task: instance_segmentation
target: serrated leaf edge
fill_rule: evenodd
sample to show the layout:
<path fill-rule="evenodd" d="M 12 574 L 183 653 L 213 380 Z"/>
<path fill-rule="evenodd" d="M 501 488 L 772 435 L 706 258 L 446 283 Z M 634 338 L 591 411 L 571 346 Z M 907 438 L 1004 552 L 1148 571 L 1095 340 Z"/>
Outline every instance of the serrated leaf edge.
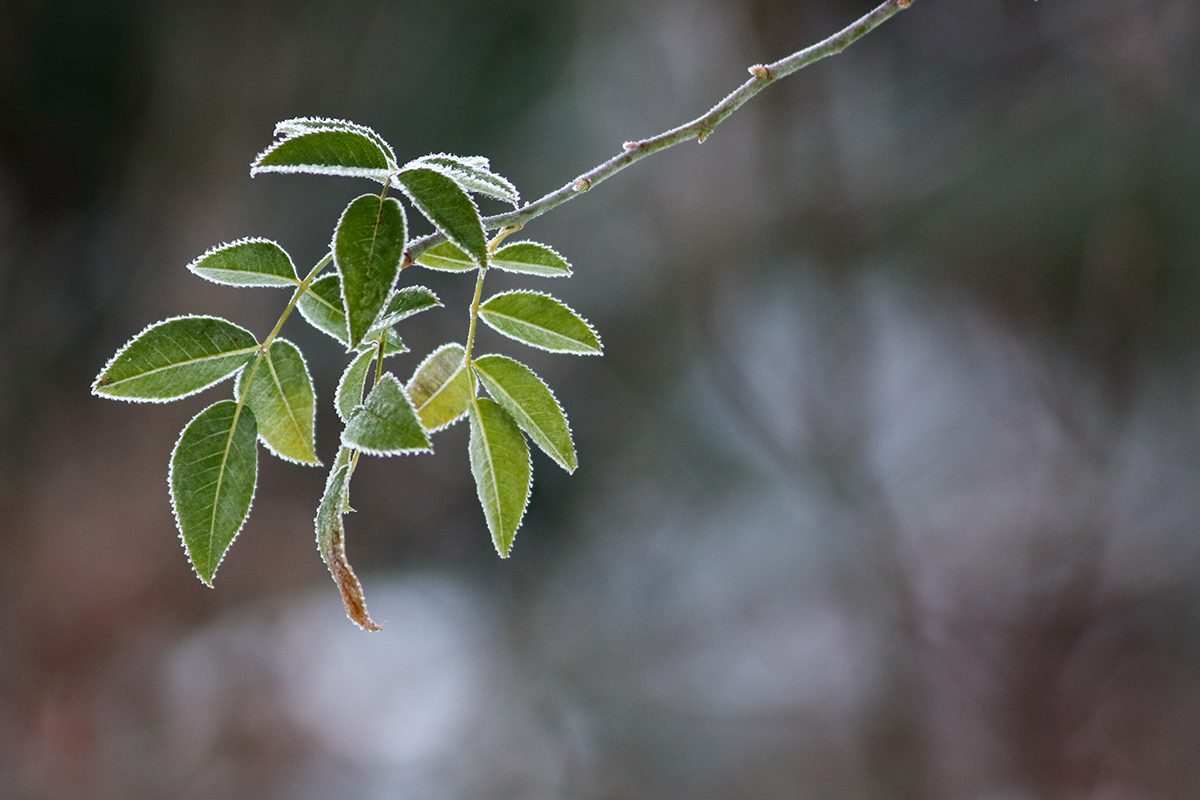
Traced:
<path fill-rule="evenodd" d="M 345 382 L 354 366 L 364 358 L 368 360 L 367 370 L 369 373 L 370 362 L 374 360 L 375 354 L 374 349 L 368 349 L 359 352 L 351 361 L 344 370 L 335 390 L 335 400 L 334 405 L 336 413 L 343 423 L 347 422 L 355 409 L 362 405 L 362 390 L 365 386 L 366 372 L 364 372 L 364 381 L 363 386 L 359 388 L 359 401 L 353 405 L 349 414 L 343 414 L 341 399 L 345 386 Z"/>
<path fill-rule="evenodd" d="M 331 165 L 304 164 L 296 165 L 269 165 L 263 166 L 259 163 L 272 152 L 290 141 L 306 136 L 325 132 L 356 133 L 365 137 L 379 148 L 378 133 L 374 137 L 354 128 L 339 126 L 325 126 L 302 129 L 277 139 L 255 157 L 251 163 L 250 174 L 252 178 L 264 173 L 305 174 L 369 178 L 386 185 L 396 170 L 394 153 L 390 153 L 391 147 L 384 149 L 385 162 L 389 162 L 387 168 L 350 167 Z"/>
<path fill-rule="evenodd" d="M 339 291 L 342 302 L 342 312 L 346 320 L 346 330 L 347 338 L 342 344 L 346 344 L 349 350 L 359 350 L 366 339 L 365 334 L 371 330 L 379 316 L 386 309 L 402 270 L 398 267 L 391 287 L 387 289 L 386 298 L 364 332 L 364 337 L 356 344 L 349 343 L 353 335 L 347 301 L 345 277 L 338 262 L 337 251 L 337 236 L 344 218 L 352 206 L 365 196 L 380 199 L 378 195 L 366 193 L 351 200 L 343 210 L 335 226 L 330 245 L 330 251 L 333 255 L 333 261 L 339 280 Z M 404 205 L 395 198 L 381 198 L 380 210 L 387 201 L 393 202 L 399 209 L 404 232 L 404 240 L 401 247 L 401 255 L 399 263 L 403 263 L 404 252 L 407 248 L 409 225 Z"/>
<path fill-rule="evenodd" d="M 285 288 L 291 285 L 298 285 L 302 283 L 296 273 L 295 265 L 287 251 L 275 241 L 264 237 L 246 237 L 211 247 L 187 265 L 189 271 L 205 280 L 221 285 L 247 287 Z M 292 268 L 293 278 L 289 283 L 233 283 L 216 280 L 197 271 L 199 264 L 208 258 L 222 251 L 246 244 L 261 243 L 274 245 L 284 254 Z M 254 275 L 265 274 L 247 272 L 246 275 Z"/>
<path fill-rule="evenodd" d="M 496 397 L 496 391 L 491 386 L 495 381 L 486 376 L 486 371 L 478 368 L 478 362 L 483 359 L 496 357 L 503 358 L 518 364 L 526 369 L 538 379 L 547 390 L 563 418 L 569 438 L 573 441 L 573 433 L 566 413 L 551 387 L 529 367 L 516 359 L 496 353 L 490 353 L 478 357 L 472 361 L 472 367 L 483 383 L 488 392 L 513 418 L 530 439 L 550 458 L 569 474 L 573 474 L 578 467 L 577 458 L 575 466 L 570 466 L 536 437 L 517 415 L 514 415 L 500 399 Z M 522 407 L 505 392 L 505 396 L 517 409 Z M 497 382 L 497 390 L 504 389 Z M 529 417 L 526 412 L 524 416 Z"/>
<path fill-rule="evenodd" d="M 362 134 L 376 143 L 385 152 L 385 156 L 392 165 L 397 163 L 394 151 L 389 143 L 373 129 L 365 125 L 342 119 L 319 117 L 295 117 L 277 123 L 274 130 L 274 136 L 285 136 L 305 132 L 311 132 L 319 130 L 348 130 Z"/>
<path fill-rule="evenodd" d="M 603 347 L 599 334 L 589 321 L 561 300 L 547 293 L 534 290 L 511 290 L 498 293 L 490 297 L 479 306 L 479 317 L 491 328 L 505 337 L 534 348 L 550 352 L 586 356 L 598 356 L 603 354 Z M 486 314 L 491 314 L 509 319 L 518 319 L 483 308 L 487 303 L 499 297 L 512 295 L 539 295 L 555 302 L 569 311 L 584 324 L 596 339 L 598 349 L 594 351 L 583 351 L 551 348 L 514 337 L 510 334 L 494 327 L 487 319 Z M 551 331 L 547 331 L 563 338 L 568 338 Z M 524 320 L 516 320 L 528 325 Z"/>
<path fill-rule="evenodd" d="M 399 455 L 417 455 L 433 452 L 432 442 L 427 447 L 419 448 L 405 448 L 398 450 L 384 451 L 345 441 L 345 427 L 342 432 L 341 446 L 358 450 L 365 454 L 380 457 L 389 457 Z M 404 387 L 392 373 L 385 372 L 380 381 L 390 379 L 396 383 L 401 395 L 420 424 L 420 420 Z M 360 411 L 368 411 L 365 404 L 357 405 L 350 419 Z M 378 381 L 372 390 L 379 385 Z"/>
<path fill-rule="evenodd" d="M 288 462 L 305 466 L 318 467 L 323 465 L 316 453 L 315 446 L 315 431 L 314 435 L 314 445 L 311 449 L 314 461 L 306 461 L 293 458 L 278 451 L 265 439 L 260 431 L 258 435 L 258 441 L 274 456 Z M 315 388 L 304 354 L 296 344 L 282 337 L 277 337 L 272 344 L 283 342 L 295 348 L 300 357 L 309 385 L 313 388 L 314 398 L 314 413 L 316 402 Z M 275 375 L 273 364 L 268 353 L 263 353 L 263 359 L 266 365 L 271 371 L 273 382 L 283 397 L 282 389 Z M 246 374 L 244 366 L 234 385 L 234 401 L 238 400 L 241 393 L 243 376 Z M 291 414 L 291 406 L 287 405 L 289 416 L 295 421 Z"/>
<path fill-rule="evenodd" d="M 422 166 L 428 166 L 451 174 L 457 169 L 462 175 L 461 181 L 452 174 L 448 175 L 465 191 L 488 196 L 509 203 L 515 208 L 520 206 L 520 193 L 512 182 L 491 170 L 489 161 L 481 156 L 483 164 L 476 163 L 470 158 L 447 153 L 430 153 L 413 160 L 404 165 L 400 170 Z M 484 180 L 471 175 L 463 169 L 453 164 L 449 165 L 436 163 L 434 158 L 463 164 L 466 168 L 484 173 Z M 482 188 L 482 186 L 493 182 L 498 185 L 499 190 Z M 465 180 L 469 185 L 463 185 Z"/>
<path fill-rule="evenodd" d="M 423 164 L 419 166 L 402 168 L 396 171 L 391 177 L 391 184 L 405 195 L 428 221 L 443 235 L 456 246 L 476 264 L 479 264 L 468 250 L 465 244 L 445 230 L 426 212 L 424 206 L 400 179 L 399 175 L 406 171 L 421 169 L 435 172 L 452 181 L 463 193 L 473 209 L 483 231 L 483 237 L 486 243 L 486 232 L 483 228 L 482 215 L 477 204 L 471 194 L 460 187 L 454 177 L 447 169 L 429 164 Z"/>
<path fill-rule="evenodd" d="M 452 379 L 448 380 L 418 408 L 413 402 L 408 390 L 417 374 L 442 351 L 452 348 L 457 348 L 463 351 L 465 361 L 465 348 L 460 344 L 452 342 L 438 347 L 427 356 L 413 371 L 413 378 L 403 387 L 404 391 L 420 421 L 420 411 L 442 392 L 450 383 Z M 468 412 L 465 410 L 462 414 L 447 422 L 435 428 L 426 428 L 427 433 L 432 434 L 450 427 L 467 416 Z M 465 368 L 463 363 L 453 375 L 456 376 Z"/>
<path fill-rule="evenodd" d="M 172 511 L 179 539 L 182 545 L 188 562 L 196 576 L 209 588 L 214 588 L 212 582 L 201 576 L 188 550 L 175 500 L 175 494 L 173 488 L 173 477 L 175 454 L 189 426 L 201 415 L 219 403 L 232 402 L 227 399 L 209 405 L 193 416 L 180 432 L 172 449 L 168 464 L 167 481 Z M 256 467 L 254 484 L 251 494 L 250 503 L 241 523 L 215 565 L 212 572 L 214 582 L 216 574 L 249 518 L 257 491 L 257 445 L 256 443 L 255 454 Z M 232 432 L 235 428 L 239 419 L 235 418 L 234 424 L 231 428 L 231 434 L 226 447 L 226 457 L 232 438 Z M 250 411 L 243 405 L 239 414 Z M 257 443 L 257 424 L 255 426 Z"/>
<path fill-rule="evenodd" d="M 91 386 L 91 394 L 106 399 L 137 403 L 168 403 L 198 394 L 228 379 L 244 368 L 246 362 L 226 375 L 204 386 L 186 393 L 166 398 L 147 398 L 116 396 L 102 393 L 98 382 L 128 347 L 152 328 L 182 319 L 209 319 L 227 323 L 244 331 L 257 343 L 257 338 L 249 331 L 223 318 L 210 315 L 202 315 L 186 314 L 163 319 L 148 325 L 122 345 L 108 361 L 94 380 Z M 223 356 L 238 353 L 246 353 L 248 357 L 261 347 L 256 343 L 255 347 L 226 352 Z"/>
<path fill-rule="evenodd" d="M 484 511 L 484 515 L 490 531 L 495 549 L 501 558 L 508 558 L 516 535 L 520 528 L 529 504 L 532 492 L 533 476 L 532 457 L 526 441 L 526 453 L 528 464 L 529 477 L 524 494 L 524 503 L 513 530 L 513 541 L 509 542 L 507 551 L 501 551 L 496 531 L 491 530 L 491 521 L 486 510 L 486 502 L 482 492 L 482 488 L 479 481 L 475 479 L 477 497 Z M 487 451 L 487 457 L 492 474 L 495 475 L 495 467 L 491 455 L 491 449 L 488 445 L 486 433 L 480 434 Z M 482 432 L 483 424 L 478 408 L 478 402 L 480 398 L 476 397 L 471 403 L 469 409 L 474 409 L 476 417 L 479 418 L 479 426 Z M 497 403 L 503 413 L 509 414 L 504 408 Z M 499 499 L 497 494 L 497 508 L 499 505 Z M 523 438 L 524 434 L 518 433 Z"/>
<path fill-rule="evenodd" d="M 489 266 L 504 271 L 515 274 L 530 274 L 545 277 L 570 277 L 573 273 L 572 265 L 555 249 L 543 243 L 530 240 L 521 240 L 513 242 L 507 242 L 494 253 L 489 260 Z M 535 245 L 550 252 L 556 257 L 562 260 L 566 267 L 566 272 L 560 273 L 545 273 L 516 270 L 504 266 L 502 254 L 511 247 L 525 244 Z M 509 262 L 513 263 L 523 263 L 521 262 Z"/>

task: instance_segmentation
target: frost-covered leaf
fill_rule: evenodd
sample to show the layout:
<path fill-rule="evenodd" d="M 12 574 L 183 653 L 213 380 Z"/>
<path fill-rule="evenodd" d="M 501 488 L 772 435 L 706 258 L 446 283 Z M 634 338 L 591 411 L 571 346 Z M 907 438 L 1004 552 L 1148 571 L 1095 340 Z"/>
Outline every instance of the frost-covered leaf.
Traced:
<path fill-rule="evenodd" d="M 406 221 L 400 202 L 393 198 L 382 199 L 374 194 L 365 194 L 352 201 L 344 211 L 337 225 L 332 246 L 335 264 L 341 276 L 344 308 L 349 324 L 349 346 L 357 347 L 387 301 L 398 276 L 406 242 Z"/>
<path fill-rule="evenodd" d="M 394 294 L 384 310 L 375 321 L 365 338 L 370 339 L 376 338 L 383 329 L 388 328 L 407 318 L 423 311 L 443 305 L 435 293 L 423 286 L 410 286 L 399 290 Z"/>
<path fill-rule="evenodd" d="M 341 290 L 341 279 L 339 275 L 332 273 L 317 279 L 300 297 L 297 305 L 303 318 L 316 328 L 348 347 L 346 321 Z M 407 352 L 407 349 L 394 330 L 389 329 L 385 351 L 385 355 Z M 359 344 L 361 349 L 368 349 L 374 347 L 374 342 L 365 341 Z"/>
<path fill-rule="evenodd" d="M 494 267 L 505 271 L 554 277 L 571 275 L 570 264 L 559 254 L 551 248 L 543 244 L 527 241 L 506 244 L 489 258 L 489 267 Z"/>
<path fill-rule="evenodd" d="M 568 472 L 573 472 L 577 466 L 577 459 L 567 419 L 553 394 L 543 381 L 525 365 L 501 355 L 486 355 L 473 361 L 474 369 L 492 396 L 542 450 Z"/>
<path fill-rule="evenodd" d="M 251 176 L 266 172 L 295 173 L 367 177 L 386 184 L 396 168 L 394 157 L 380 144 L 381 140 L 353 127 L 342 125 L 319 126 L 311 125 L 292 125 L 282 136 L 256 157 L 251 166 Z"/>
<path fill-rule="evenodd" d="M 372 389 L 363 404 L 353 411 L 342 433 L 342 444 L 373 455 L 392 455 L 428 452 L 432 450 L 428 437 L 399 381 L 391 373 L 385 373 Z"/>
<path fill-rule="evenodd" d="M 470 406 L 470 436 L 469 445 L 471 466 L 479 497 L 495 547 L 501 557 L 507 557 L 527 504 L 532 483 L 532 472 L 528 446 L 516 422 L 498 403 L 487 398 L 477 398 Z"/>
<path fill-rule="evenodd" d="M 438 230 L 474 260 L 477 265 L 485 265 L 487 257 L 487 242 L 478 210 L 473 200 L 450 177 L 436 169 L 421 167 L 402 170 L 395 177 L 394 182 L 413 202 L 416 207 L 429 219 Z"/>
<path fill-rule="evenodd" d="M 603 351 L 596 333 L 586 321 L 560 301 L 545 294 L 528 291 L 511 291 L 495 295 L 479 307 L 479 317 L 495 330 L 518 341 L 549 351 L 591 355 L 598 355 Z"/>
<path fill-rule="evenodd" d="M 300 283 L 290 256 L 275 242 L 261 238 L 246 238 L 214 247 L 188 265 L 188 269 L 199 276 L 216 283 L 237 286 L 293 287 Z"/>
<path fill-rule="evenodd" d="M 363 394 L 366 378 L 376 353 L 371 348 L 363 351 L 351 361 L 340 379 L 336 390 L 335 405 L 336 411 L 343 422 L 349 419 L 354 410 L 363 403 Z"/>
<path fill-rule="evenodd" d="M 415 263 L 429 269 L 448 272 L 461 272 L 477 270 L 478 266 L 471 258 L 452 242 L 444 242 L 427 251 L 416 258 Z"/>
<path fill-rule="evenodd" d="M 368 631 L 379 631 L 383 627 L 373 622 L 368 613 L 361 585 L 348 561 L 345 550 L 344 514 L 348 508 L 347 498 L 348 492 L 349 464 L 339 463 L 332 470 L 316 515 L 315 524 L 318 549 L 340 591 L 347 615 L 351 621 Z"/>
<path fill-rule="evenodd" d="M 187 424 L 175 446 L 171 459 L 170 478 L 173 511 L 188 555 L 200 579 L 211 587 L 215 571 L 248 516 L 256 487 L 257 467 L 256 423 L 252 410 L 227 399 L 210 406 L 202 411 Z"/>
<path fill-rule="evenodd" d="M 240 397 L 245 389 L 245 402 L 254 413 L 259 437 L 272 453 L 286 460 L 319 466 L 320 462 L 315 452 L 314 433 L 316 400 L 312 380 L 302 353 L 293 343 L 281 338 L 273 342 L 255 369 L 248 389 L 244 386 L 250 368 L 244 369 L 239 375 L 235 388 L 235 397 Z"/>
<path fill-rule="evenodd" d="M 418 366 L 406 389 L 424 428 L 431 433 L 450 425 L 467 413 L 467 408 L 473 396 L 473 386 L 470 374 L 465 365 L 465 349 L 460 344 L 450 343 L 440 347 L 432 353 Z"/>
<path fill-rule="evenodd" d="M 242 367 L 256 352 L 257 342 L 250 332 L 226 320 L 208 316 L 185 316 L 164 320 L 147 327 L 119 350 L 94 381 L 91 391 L 98 396 L 137 402 L 163 402 L 189 396 L 225 379 Z"/>
<path fill-rule="evenodd" d="M 323 130 L 343 130 L 358 133 L 372 140 L 384 153 L 390 165 L 396 163 L 395 153 L 390 145 L 379 134 L 369 127 L 355 122 L 340 119 L 313 117 L 301 117 L 278 122 L 275 128 L 275 135 L 283 137 Z"/>
<path fill-rule="evenodd" d="M 515 186 L 505 178 L 491 171 L 487 159 L 479 157 L 461 157 L 448 154 L 432 154 L 420 158 L 406 166 L 430 165 L 448 174 L 462 188 L 467 191 L 486 195 L 510 203 L 515 207 L 520 204 L 520 196 Z"/>

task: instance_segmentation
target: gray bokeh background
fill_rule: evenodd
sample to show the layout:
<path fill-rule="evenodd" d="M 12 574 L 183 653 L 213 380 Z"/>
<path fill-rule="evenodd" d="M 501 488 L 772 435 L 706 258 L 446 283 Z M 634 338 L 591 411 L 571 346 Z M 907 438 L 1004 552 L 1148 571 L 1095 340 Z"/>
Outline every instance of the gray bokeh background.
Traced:
<path fill-rule="evenodd" d="M 321 258 L 340 210 L 365 182 L 247 173 L 278 120 L 301 115 L 344 117 L 373 126 L 407 159 L 433 150 L 485 155 L 533 199 L 641 138 L 697 116 L 746 77 L 747 65 L 776 59 L 837 30 L 872 4 L 832 0 L 422 0 L 247 0 L 0 1 L 0 796 L 18 798 L 952 798 L 966 800 L 1189 798 L 1200 792 L 1200 78 L 1200 7 L 1190 0 L 923 0 L 847 51 L 768 89 L 707 139 L 654 156 L 525 229 L 564 253 L 577 269 L 568 282 L 490 275 L 487 286 L 550 289 L 597 325 L 607 354 L 587 360 L 529 351 L 484 331 L 479 346 L 520 357 L 555 387 L 574 427 L 582 467 L 570 478 L 536 453 L 534 497 L 510 560 L 496 559 L 470 481 L 463 424 L 438 435 L 436 456 L 366 461 L 356 475 L 347 544 L 383 633 L 369 636 L 350 625 L 313 543 L 312 519 L 325 474 L 262 456 L 255 509 L 209 591 L 190 572 L 173 527 L 164 475 L 178 429 L 225 388 L 171 405 L 135 406 L 91 398 L 86 387 L 111 354 L 145 324 L 181 313 L 220 314 L 265 333 L 286 301 L 283 293 L 208 285 L 183 267 L 210 246 L 253 234 L 277 239 L 302 267 Z M 401 331 L 413 352 L 392 362 L 403 375 L 436 345 L 464 337 L 471 280 L 413 269 L 402 278 L 435 288 L 448 304 Z M 296 318 L 283 331 L 306 351 L 320 396 L 319 451 L 331 459 L 339 426 L 328 401 L 346 356 Z"/>

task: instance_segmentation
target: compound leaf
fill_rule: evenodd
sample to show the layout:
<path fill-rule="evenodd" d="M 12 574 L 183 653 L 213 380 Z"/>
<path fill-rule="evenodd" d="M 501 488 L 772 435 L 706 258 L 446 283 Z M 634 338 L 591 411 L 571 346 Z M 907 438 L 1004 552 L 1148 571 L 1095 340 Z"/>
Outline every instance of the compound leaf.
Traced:
<path fill-rule="evenodd" d="M 551 248 L 543 244 L 527 241 L 510 243 L 500 249 L 489 258 L 489 265 L 505 271 L 555 277 L 571 275 L 571 267 L 563 257 Z"/>
<path fill-rule="evenodd" d="M 210 281 L 221 284 L 240 286 L 293 287 L 300 283 L 290 256 L 276 242 L 256 237 L 242 239 L 212 248 L 187 266 L 190 271 Z"/>
<path fill-rule="evenodd" d="M 371 136 L 354 127 L 341 126 L 293 125 L 257 157 L 251 164 L 251 175 L 269 172 L 368 177 L 385 184 L 396 168 L 390 153 L 381 146 L 377 135 Z"/>
<path fill-rule="evenodd" d="M 424 267 L 438 271 L 453 272 L 462 272 L 475 270 L 479 267 L 471 258 L 452 242 L 447 241 L 435 246 L 416 258 L 415 263 Z"/>
<path fill-rule="evenodd" d="M 315 280 L 300 297 L 297 306 L 303 318 L 316 328 L 348 347 L 346 319 L 341 292 L 341 279 L 339 275 L 332 273 Z M 407 349 L 394 330 L 389 329 L 385 350 L 385 355 L 407 352 Z M 359 346 L 364 349 L 372 348 L 374 343 L 363 341 Z"/>
<path fill-rule="evenodd" d="M 432 353 L 418 366 L 406 389 L 424 428 L 431 433 L 451 425 L 467 413 L 468 406 L 474 395 L 470 373 L 465 364 L 465 349 L 460 344 L 450 343 L 440 347 Z"/>
<path fill-rule="evenodd" d="M 570 474 L 577 466 L 577 459 L 568 423 L 565 414 L 551 391 L 542 380 L 525 365 L 501 355 L 488 355 L 476 359 L 473 364 L 476 373 L 492 396 L 540 448 Z"/>
<path fill-rule="evenodd" d="M 432 450 L 428 437 L 399 382 L 391 373 L 385 373 L 372 389 L 363 404 L 353 411 L 342 433 L 342 444 L 373 455 L 392 455 L 428 452 Z"/>
<path fill-rule="evenodd" d="M 93 382 L 92 392 L 99 396 L 136 402 L 163 402 L 189 396 L 225 379 L 242 367 L 257 351 L 257 341 L 250 332 L 221 318 L 206 316 L 182 316 L 161 321 L 144 329 L 118 351 Z"/>
<path fill-rule="evenodd" d="M 406 220 L 400 203 L 394 198 L 381 198 L 373 194 L 365 194 L 352 201 L 345 210 L 337 225 L 332 246 L 335 265 L 342 278 L 342 292 L 345 314 L 348 320 L 348 342 L 351 347 L 357 347 L 387 301 L 399 274 L 399 267 L 406 243 Z"/>
<path fill-rule="evenodd" d="M 553 352 L 562 352 L 586 355 L 599 355 L 602 351 L 598 337 L 590 325 L 575 312 L 560 301 L 545 294 L 529 291 L 511 291 L 495 295 L 479 307 L 479 317 L 495 330 L 518 341 Z"/>
<path fill-rule="evenodd" d="M 426 167 L 403 169 L 394 178 L 395 183 L 433 224 L 436 228 L 480 266 L 487 265 L 487 242 L 478 210 L 474 202 L 457 184 L 453 179 L 439 170 Z"/>
<path fill-rule="evenodd" d="M 240 397 L 245 388 L 245 402 L 254 413 L 260 438 L 272 453 L 284 459 L 300 463 L 319 466 L 320 462 L 315 452 L 314 433 L 316 400 L 312 380 L 302 353 L 294 344 L 284 339 L 275 339 L 253 372 L 249 387 L 244 387 L 248 370 L 243 370 L 236 383 L 235 396 Z"/>
<path fill-rule="evenodd" d="M 478 494 L 496 550 L 502 558 L 508 556 L 516 532 L 520 525 L 532 486 L 532 472 L 528 446 L 516 422 L 498 403 L 487 398 L 477 398 L 470 405 L 470 436 L 469 445 L 471 466 Z"/>
<path fill-rule="evenodd" d="M 510 203 L 515 207 L 520 204 L 519 192 L 511 182 L 492 171 L 486 158 L 478 157 L 461 157 L 443 153 L 424 156 L 405 166 L 430 165 L 446 173 L 465 191 L 486 195 Z"/>
<path fill-rule="evenodd" d="M 339 417 L 343 422 L 347 421 L 354 411 L 363 401 L 363 393 L 368 372 L 376 354 L 374 350 L 368 349 L 361 352 L 347 367 L 338 383 L 335 398 L 335 407 Z"/>
<path fill-rule="evenodd" d="M 194 417 L 183 430 L 172 454 L 169 480 L 174 514 L 188 555 L 200 579 L 210 587 L 218 566 L 248 516 L 254 495 L 257 475 L 257 428 L 253 411 L 227 399 L 210 406 Z"/>
<path fill-rule="evenodd" d="M 348 493 L 349 465 L 340 461 L 332 470 L 316 515 L 315 524 L 318 549 L 340 591 L 347 615 L 351 621 L 368 631 L 379 631 L 383 627 L 373 622 L 368 613 L 361 585 L 346 557 L 345 546 L 344 514 L 348 509 Z"/>

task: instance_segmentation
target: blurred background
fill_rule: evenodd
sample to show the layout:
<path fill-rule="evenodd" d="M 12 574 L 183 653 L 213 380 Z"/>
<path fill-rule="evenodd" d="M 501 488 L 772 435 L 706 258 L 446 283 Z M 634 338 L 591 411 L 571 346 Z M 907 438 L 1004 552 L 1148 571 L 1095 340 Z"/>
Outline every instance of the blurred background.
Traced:
<path fill-rule="evenodd" d="M 536 452 L 534 497 L 509 561 L 495 558 L 469 474 L 464 424 L 437 435 L 435 456 L 363 461 L 354 483 L 347 544 L 382 634 L 353 628 L 313 543 L 312 520 L 325 475 L 262 455 L 255 508 L 210 591 L 191 574 L 172 523 L 165 468 L 179 428 L 228 386 L 170 405 L 136 406 L 92 398 L 87 387 L 114 351 L 149 322 L 184 313 L 218 314 L 265 334 L 286 301 L 284 293 L 209 285 L 183 267 L 210 246 L 253 234 L 279 240 L 302 269 L 322 257 L 341 209 L 367 182 L 247 173 L 278 120 L 301 115 L 344 117 L 375 127 L 405 160 L 434 150 L 486 156 L 532 200 L 642 138 L 695 117 L 745 79 L 747 65 L 774 60 L 834 32 L 872 7 L 857 0 L 6 0 L 0 7 L 0 796 L 14 798 L 446 798 L 951 798 L 967 800 L 1191 798 L 1200 793 L 1200 65 L 1200 6 L 1191 0 L 923 0 L 845 52 L 769 88 L 699 145 L 686 144 L 643 162 L 525 229 L 572 260 L 575 277 L 554 283 L 496 273 L 488 287 L 550 289 L 597 325 L 607 349 L 602 360 L 533 353 L 484 330 L 480 347 L 520 357 L 555 387 L 574 427 L 581 468 L 570 478 Z M 434 287 L 447 304 L 400 330 L 413 352 L 389 362 L 404 377 L 434 346 L 464 337 L 470 279 L 413 269 L 401 279 Z M 318 451 L 332 459 L 339 427 L 329 400 L 346 356 L 296 318 L 283 331 L 307 353 L 319 395 Z"/>

